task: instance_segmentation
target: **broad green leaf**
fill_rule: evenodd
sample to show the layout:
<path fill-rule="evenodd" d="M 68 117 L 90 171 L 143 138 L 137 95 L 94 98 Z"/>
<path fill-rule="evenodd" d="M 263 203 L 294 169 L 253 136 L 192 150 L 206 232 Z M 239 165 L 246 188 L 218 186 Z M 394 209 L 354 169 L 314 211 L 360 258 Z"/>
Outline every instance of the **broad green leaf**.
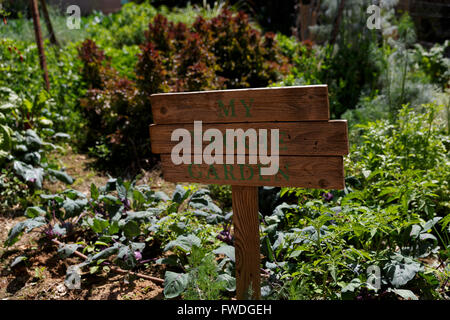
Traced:
<path fill-rule="evenodd" d="M 59 246 L 58 250 L 58 254 L 59 254 L 61 258 L 66 258 L 72 255 L 80 246 L 79 244 L 63 244 Z"/>
<path fill-rule="evenodd" d="M 116 197 L 111 195 L 102 195 L 100 196 L 99 196 L 98 200 L 106 203 L 113 204 L 121 204 L 120 200 Z"/>
<path fill-rule="evenodd" d="M 46 224 L 46 221 L 44 217 L 40 216 L 35 218 L 26 220 L 18 223 L 9 231 L 7 241 L 6 239 L 5 244 L 6 246 L 10 246 L 17 242 L 19 238 L 24 231 L 27 232 L 44 225 Z"/>
<path fill-rule="evenodd" d="M 73 184 L 74 181 L 72 177 L 65 172 L 57 170 L 49 169 L 47 169 L 47 172 L 52 176 L 65 183 L 70 185 Z"/>
<path fill-rule="evenodd" d="M 422 270 L 421 264 L 408 257 L 403 256 L 397 253 L 391 256 L 391 260 L 384 266 L 384 271 L 388 279 L 393 286 L 397 288 L 402 286 L 406 284 L 415 277 L 416 273 Z"/>
<path fill-rule="evenodd" d="M 97 187 L 96 187 L 94 183 L 91 183 L 90 190 L 91 194 L 91 198 L 94 200 L 97 200 L 99 197 L 99 191 Z"/>
<path fill-rule="evenodd" d="M 176 202 L 176 203 L 180 204 L 185 200 L 186 200 L 189 195 L 190 191 L 185 189 L 183 186 L 179 185 L 177 185 L 174 192 L 172 197 L 172 201 Z"/>
<path fill-rule="evenodd" d="M 356 279 L 351 280 L 351 282 L 346 285 L 342 290 L 343 293 L 348 292 L 353 292 L 361 286 L 362 284 L 359 278 L 354 278 Z"/>
<path fill-rule="evenodd" d="M 121 180 L 117 180 L 116 187 L 117 192 L 120 200 L 125 199 L 127 198 L 127 190 L 125 186 L 122 182 Z"/>
<path fill-rule="evenodd" d="M 27 163 L 33 165 L 40 165 L 41 160 L 41 156 L 39 152 L 32 152 L 24 155 L 23 160 Z"/>
<path fill-rule="evenodd" d="M 128 246 L 121 246 L 118 252 L 116 262 L 117 263 L 121 266 L 127 269 L 133 268 L 135 267 L 137 262 L 134 254 L 134 250 Z"/>
<path fill-rule="evenodd" d="M 388 291 L 389 292 L 393 292 L 401 297 L 406 300 L 419 300 L 417 296 L 410 290 L 402 289 L 393 289 L 389 288 Z"/>
<path fill-rule="evenodd" d="M 30 151 L 35 151 L 39 150 L 44 143 L 43 142 L 36 132 L 30 129 L 29 129 L 26 131 L 25 142 L 27 146 Z"/>
<path fill-rule="evenodd" d="M 173 248 L 178 248 L 184 252 L 186 253 L 190 251 L 193 246 L 200 247 L 201 245 L 201 240 L 196 236 L 191 234 L 191 235 L 186 236 L 182 235 L 177 238 L 177 239 L 172 241 L 168 243 L 164 249 L 164 251 L 166 251 Z"/>
<path fill-rule="evenodd" d="M 0 125 L 0 150 L 5 151 L 10 151 L 12 147 L 12 141 L 9 127 L 2 125 Z"/>
<path fill-rule="evenodd" d="M 123 230 L 126 237 L 130 239 L 137 236 L 141 233 L 139 226 L 134 220 L 130 220 L 124 225 Z"/>
<path fill-rule="evenodd" d="M 88 203 L 89 202 L 85 199 L 81 199 L 73 200 L 68 198 L 64 201 L 63 205 L 63 209 L 64 208 L 68 217 L 72 217 L 80 214 L 84 210 Z"/>
<path fill-rule="evenodd" d="M 426 222 L 423 227 L 423 231 L 421 232 L 427 232 L 436 224 L 443 218 L 441 217 L 436 217 Z"/>
<path fill-rule="evenodd" d="M 126 213 L 127 217 L 126 216 L 125 221 L 136 220 L 134 221 L 139 221 L 141 220 L 147 222 L 152 221 L 152 219 L 154 219 L 156 215 L 162 212 L 162 209 L 154 208 L 150 208 L 149 210 L 145 211 L 139 211 L 137 212 L 129 211 Z"/>
<path fill-rule="evenodd" d="M 55 235 L 62 236 L 66 235 L 67 231 L 65 227 L 60 226 L 60 224 L 58 223 L 54 225 L 52 230 Z"/>
<path fill-rule="evenodd" d="M 225 285 L 225 289 L 230 292 L 232 292 L 236 290 L 236 279 L 228 274 L 224 273 L 225 274 L 220 274 L 217 279 L 218 283 L 219 282 L 223 281 Z"/>
<path fill-rule="evenodd" d="M 119 223 L 118 221 L 112 221 L 110 225 L 108 230 L 108 234 L 111 235 L 117 234 L 120 230 Z"/>
<path fill-rule="evenodd" d="M 134 204 L 136 205 L 140 205 L 144 204 L 145 200 L 145 196 L 144 195 L 141 191 L 137 190 L 133 190 L 133 196 Z"/>
<path fill-rule="evenodd" d="M 232 260 L 234 263 L 235 261 L 235 249 L 233 246 L 227 245 L 222 245 L 222 246 L 214 250 L 213 251 L 214 254 L 222 254 L 226 256 Z"/>
<path fill-rule="evenodd" d="M 429 233 L 421 233 L 419 237 L 419 239 L 423 241 L 426 240 L 430 240 L 437 241 L 437 239 L 433 234 Z"/>
<path fill-rule="evenodd" d="M 109 225 L 109 221 L 99 217 L 95 217 L 94 219 L 93 217 L 91 228 L 94 232 L 98 233 L 102 233 L 105 229 L 107 229 Z"/>
<path fill-rule="evenodd" d="M 294 205 L 290 205 L 284 202 L 276 207 L 273 212 L 272 217 L 276 217 L 275 216 L 279 218 L 279 220 L 283 218 L 287 212 L 296 210 L 299 208 L 298 205 L 292 204 Z"/>
<path fill-rule="evenodd" d="M 63 191 L 63 194 L 70 198 L 70 199 L 75 200 L 79 198 L 82 199 L 86 199 L 86 195 L 83 193 L 77 190 L 71 189 L 67 189 Z"/>
<path fill-rule="evenodd" d="M 11 263 L 10 267 L 12 268 L 14 267 L 23 261 L 26 261 L 28 258 L 25 256 L 21 255 L 21 256 L 16 257 L 14 261 Z"/>
<path fill-rule="evenodd" d="M 412 225 L 410 233 L 410 235 L 413 239 L 417 239 L 419 236 L 422 229 L 419 225 Z"/>
<path fill-rule="evenodd" d="M 26 216 L 29 218 L 34 218 L 40 216 L 45 216 L 46 213 L 47 212 L 42 209 L 38 207 L 34 206 L 36 207 L 28 207 L 25 212 L 25 216 Z"/>
<path fill-rule="evenodd" d="M 43 176 L 43 169 L 41 168 L 35 168 L 32 166 L 24 163 L 20 161 L 14 161 L 13 166 L 15 173 L 22 177 L 26 182 L 30 182 L 34 184 L 36 188 L 40 189 L 42 188 Z"/>
<path fill-rule="evenodd" d="M 196 209 L 213 213 L 218 214 L 222 214 L 222 210 L 215 204 L 209 195 L 210 191 L 206 189 L 200 189 L 193 194 L 189 201 L 189 206 L 195 209 Z"/>
<path fill-rule="evenodd" d="M 161 258 L 155 261 L 156 264 L 164 264 L 168 265 L 175 266 L 179 267 L 180 265 L 179 258 L 175 255 L 171 255 L 168 257 Z"/>
<path fill-rule="evenodd" d="M 199 210 L 194 210 L 193 212 L 194 216 L 201 217 L 205 217 L 205 218 L 209 216 L 210 214 L 206 212 Z"/>
<path fill-rule="evenodd" d="M 87 264 L 85 263 L 81 263 L 81 264 L 69 266 L 66 271 L 66 275 L 64 283 L 69 289 L 79 289 L 81 284 L 81 268 L 85 266 Z"/>
<path fill-rule="evenodd" d="M 165 297 L 169 299 L 174 298 L 180 295 L 186 288 L 188 284 L 189 279 L 189 275 L 184 273 L 177 273 L 169 271 L 166 271 L 165 275 L 164 284 L 164 293 Z"/>
<path fill-rule="evenodd" d="M 44 117 L 40 117 L 39 120 L 39 124 L 44 127 L 52 127 L 53 125 L 53 121 L 49 119 Z"/>
<path fill-rule="evenodd" d="M 94 262 L 100 259 L 105 259 L 114 254 L 118 253 L 119 249 L 120 248 L 116 245 L 112 246 L 103 250 L 89 258 L 88 258 L 87 262 L 90 263 Z"/>
<path fill-rule="evenodd" d="M 71 136 L 69 134 L 65 133 L 64 133 L 59 132 L 55 134 L 54 133 L 53 138 L 60 139 L 69 140 Z"/>
<path fill-rule="evenodd" d="M 169 196 L 167 196 L 167 194 L 161 191 L 157 191 L 153 196 L 157 202 L 162 201 L 166 202 L 166 201 L 170 200 Z"/>

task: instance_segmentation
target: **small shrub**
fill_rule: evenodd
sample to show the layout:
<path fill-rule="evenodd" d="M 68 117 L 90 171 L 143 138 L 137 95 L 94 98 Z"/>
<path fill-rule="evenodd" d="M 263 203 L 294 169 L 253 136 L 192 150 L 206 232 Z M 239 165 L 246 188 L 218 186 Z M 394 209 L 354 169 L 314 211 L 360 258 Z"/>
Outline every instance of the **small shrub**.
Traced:
<path fill-rule="evenodd" d="M 225 291 L 225 285 L 223 281 L 218 281 L 218 276 L 219 276 L 217 263 L 214 254 L 205 252 L 206 250 L 194 247 L 188 259 L 189 267 L 189 280 L 186 291 L 183 294 L 183 298 L 187 300 L 216 300 L 220 299 L 222 295 L 222 291 Z"/>
<path fill-rule="evenodd" d="M 79 57 L 83 64 L 83 68 L 81 73 L 83 81 L 85 81 L 89 89 L 103 89 L 104 83 L 106 81 L 105 76 L 106 71 L 108 67 L 107 60 L 103 50 L 100 49 L 93 40 L 87 38 L 81 45 L 78 49 Z"/>
<path fill-rule="evenodd" d="M 231 208 L 232 206 L 232 193 L 231 186 L 229 185 L 209 185 L 208 187 L 211 192 L 211 196 L 219 202 L 219 206 L 223 208 Z"/>

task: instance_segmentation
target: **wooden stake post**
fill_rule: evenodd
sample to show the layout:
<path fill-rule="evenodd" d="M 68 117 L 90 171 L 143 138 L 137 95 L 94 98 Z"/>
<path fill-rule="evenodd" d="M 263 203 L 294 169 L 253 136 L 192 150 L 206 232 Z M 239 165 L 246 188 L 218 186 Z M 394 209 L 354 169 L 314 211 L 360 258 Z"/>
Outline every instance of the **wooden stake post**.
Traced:
<path fill-rule="evenodd" d="M 343 156 L 348 154 L 347 124 L 345 120 L 329 121 L 328 89 L 326 85 L 254 89 L 223 90 L 199 92 L 156 94 L 151 96 L 152 113 L 155 124 L 150 126 L 150 139 L 153 153 L 161 154 L 163 176 L 166 180 L 176 182 L 195 182 L 209 184 L 232 184 L 232 198 L 235 254 L 236 258 L 236 287 L 238 299 L 260 299 L 260 249 L 258 207 L 258 186 L 289 186 L 326 189 L 342 189 L 344 184 Z M 175 165 L 171 159 L 171 151 L 180 141 L 172 141 L 172 132 L 177 129 L 185 129 L 192 133 L 194 129 L 194 121 L 202 121 L 202 131 L 214 128 L 225 134 L 227 129 L 244 130 L 279 129 L 279 171 L 274 175 L 261 175 L 261 168 L 266 167 L 259 163 L 249 164 L 250 149 L 245 150 L 246 164 L 225 163 L 226 149 L 223 154 L 224 164 L 187 163 Z M 211 141 L 203 141 L 203 149 Z M 252 297 L 247 296 L 247 292 L 252 292 Z M 270 141 L 266 148 L 270 151 Z"/>
<path fill-rule="evenodd" d="M 45 0 L 40 0 L 40 2 L 42 10 L 44 17 L 45 22 L 50 36 L 50 42 L 54 45 L 59 46 L 59 42 L 57 40 L 50 17 Z"/>
<path fill-rule="evenodd" d="M 43 44 L 42 33 L 40 25 L 39 9 L 38 8 L 37 0 L 30 0 L 31 7 L 33 19 L 35 35 L 37 45 L 39 54 L 41 68 L 43 72 L 43 76 L 46 90 L 49 91 L 50 89 L 50 84 L 47 66 L 44 48 Z"/>

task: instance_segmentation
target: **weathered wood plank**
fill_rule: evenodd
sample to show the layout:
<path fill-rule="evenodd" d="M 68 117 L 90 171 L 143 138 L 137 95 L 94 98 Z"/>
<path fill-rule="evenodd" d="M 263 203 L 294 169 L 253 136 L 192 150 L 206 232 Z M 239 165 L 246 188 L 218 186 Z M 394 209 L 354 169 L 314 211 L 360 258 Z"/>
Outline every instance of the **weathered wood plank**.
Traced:
<path fill-rule="evenodd" d="M 261 291 L 260 286 L 260 243 L 259 230 L 258 207 L 258 188 L 254 187 L 232 186 L 232 202 L 233 214 L 235 258 L 236 258 L 236 278 L 240 280 L 236 282 L 236 295 L 239 300 L 247 299 L 259 300 Z M 253 296 L 248 296 L 251 290 Z"/>
<path fill-rule="evenodd" d="M 343 158 L 339 156 L 315 157 L 317 156 L 279 156 L 279 170 L 277 174 L 273 175 L 261 175 L 260 170 L 263 166 L 259 164 L 253 165 L 248 164 L 248 158 L 245 164 L 233 164 L 216 164 L 212 165 L 202 164 L 186 164 L 174 165 L 171 160 L 171 156 L 164 153 L 161 157 L 162 169 L 165 180 L 173 182 L 194 182 L 210 184 L 222 184 L 248 186 L 292 186 L 308 188 L 329 189 L 344 189 L 344 179 Z"/>
<path fill-rule="evenodd" d="M 289 122 L 267 123 L 243 123 L 221 124 L 202 124 L 203 133 L 210 128 L 214 128 L 220 130 L 225 138 L 226 129 L 236 129 L 240 128 L 245 131 L 248 129 L 255 129 L 257 133 L 259 129 L 279 129 L 279 155 L 321 155 L 340 156 L 348 154 L 349 150 L 347 132 L 347 123 L 345 119 L 325 122 Z M 173 147 L 179 143 L 178 141 L 171 141 L 171 135 L 174 130 L 179 128 L 183 128 L 191 132 L 191 136 L 193 137 L 194 128 L 194 124 L 162 125 L 150 125 L 150 135 L 152 152 L 158 154 L 171 153 Z M 267 143 L 269 152 L 270 152 L 270 135 Z M 203 141 L 203 148 L 211 142 Z M 233 143 L 224 139 L 224 149 L 227 143 Z M 191 144 L 193 152 L 193 139 L 191 139 Z M 251 154 L 247 147 L 246 154 Z M 223 154 L 226 154 L 225 149 Z"/>
<path fill-rule="evenodd" d="M 225 90 L 155 94 L 150 97 L 154 122 L 158 124 L 191 123 L 201 120 L 205 123 L 256 122 L 293 121 L 325 121 L 329 119 L 328 89 L 326 85 L 281 87 L 267 88 Z"/>

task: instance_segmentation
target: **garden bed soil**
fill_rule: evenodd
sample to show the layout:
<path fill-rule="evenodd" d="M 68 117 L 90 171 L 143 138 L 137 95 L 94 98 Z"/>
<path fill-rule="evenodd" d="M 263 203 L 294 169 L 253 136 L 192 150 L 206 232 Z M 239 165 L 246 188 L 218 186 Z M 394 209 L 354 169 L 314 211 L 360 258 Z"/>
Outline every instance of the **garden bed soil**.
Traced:
<path fill-rule="evenodd" d="M 22 210 L 12 210 L 7 212 L 0 212 L 0 299 L 5 300 L 76 300 L 80 299 L 99 300 L 125 300 L 164 299 L 162 286 L 147 280 L 114 273 L 106 273 L 89 274 L 89 270 L 83 273 L 81 289 L 69 290 L 64 283 L 67 267 L 83 262 L 77 257 L 62 259 L 57 255 L 57 246 L 42 238 L 42 233 L 32 232 L 25 234 L 17 243 L 10 247 L 4 247 L 3 243 L 7 239 L 8 231 L 17 223 L 25 219 Z M 94 170 L 92 166 L 93 160 L 87 156 L 69 151 L 56 159 L 76 181 L 71 187 L 58 182 L 47 181 L 44 186 L 48 193 L 58 192 L 70 187 L 89 196 L 91 183 L 99 185 L 105 184 L 109 177 Z M 162 180 L 160 172 L 157 168 L 153 171 L 144 173 L 138 182 L 148 184 L 154 189 L 162 190 L 170 194 L 175 186 Z M 138 272 L 163 279 L 164 268 L 149 267 Z M 11 265 L 17 257 L 22 255 L 28 258 L 11 268 Z"/>

